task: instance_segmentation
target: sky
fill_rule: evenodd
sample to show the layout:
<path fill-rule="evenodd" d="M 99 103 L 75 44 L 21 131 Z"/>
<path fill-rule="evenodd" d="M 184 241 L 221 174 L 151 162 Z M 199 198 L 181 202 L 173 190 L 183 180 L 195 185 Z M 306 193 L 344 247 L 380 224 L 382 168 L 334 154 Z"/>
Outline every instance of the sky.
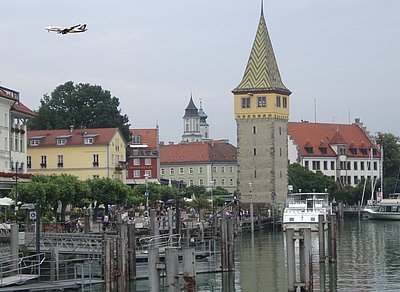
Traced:
<path fill-rule="evenodd" d="M 13 0 L 2 2 L 0 24 L 0 85 L 20 92 L 21 102 L 36 111 L 44 94 L 50 94 L 57 86 L 69 81 L 99 85 L 119 99 L 121 112 L 128 115 L 132 128 L 154 128 L 157 123 L 160 129 L 160 140 L 179 142 L 183 133 L 183 115 L 191 94 L 196 105 L 201 101 L 210 127 L 210 138 L 227 139 L 236 146 L 236 125 L 233 112 L 233 89 L 241 82 L 260 18 L 260 0 L 162 0 L 144 1 L 130 0 L 108 1 L 90 0 L 48 1 Z M 388 132 L 400 137 L 400 128 L 397 122 L 400 103 L 398 97 L 400 90 L 400 1 L 396 0 L 264 0 L 264 14 L 283 82 L 291 90 L 290 121 L 304 120 L 331 123 L 350 123 L 359 117 L 371 133 Z M 48 25 L 68 26 L 86 22 L 88 29 L 86 33 L 61 35 L 47 32 L 44 27 Z"/>

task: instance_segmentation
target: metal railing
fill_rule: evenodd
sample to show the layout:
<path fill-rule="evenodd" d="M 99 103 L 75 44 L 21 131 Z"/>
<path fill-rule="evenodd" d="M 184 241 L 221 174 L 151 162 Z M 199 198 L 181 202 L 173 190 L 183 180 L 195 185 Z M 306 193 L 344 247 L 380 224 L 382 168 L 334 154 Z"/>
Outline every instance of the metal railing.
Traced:
<path fill-rule="evenodd" d="M 147 237 L 143 237 L 139 239 L 139 245 L 142 252 L 145 251 L 150 247 L 156 247 L 160 248 L 171 247 L 180 247 L 181 241 L 181 236 L 178 234 L 174 234 L 170 235 L 169 234 L 165 235 L 160 235 Z"/>

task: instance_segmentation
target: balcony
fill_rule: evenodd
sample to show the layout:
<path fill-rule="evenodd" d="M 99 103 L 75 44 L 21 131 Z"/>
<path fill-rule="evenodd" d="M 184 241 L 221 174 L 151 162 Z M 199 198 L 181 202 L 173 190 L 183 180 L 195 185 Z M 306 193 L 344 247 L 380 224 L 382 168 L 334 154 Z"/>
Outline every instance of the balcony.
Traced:
<path fill-rule="evenodd" d="M 159 157 L 159 151 L 155 150 L 147 149 L 146 150 L 142 149 L 132 149 L 128 151 L 129 158 L 155 158 Z"/>

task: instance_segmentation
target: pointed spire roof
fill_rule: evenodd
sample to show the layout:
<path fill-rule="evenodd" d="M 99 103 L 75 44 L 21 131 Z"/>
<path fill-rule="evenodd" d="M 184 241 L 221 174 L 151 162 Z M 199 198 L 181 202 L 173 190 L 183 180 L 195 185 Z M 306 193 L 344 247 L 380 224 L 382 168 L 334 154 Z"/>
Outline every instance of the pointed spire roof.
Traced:
<path fill-rule="evenodd" d="M 202 107 L 202 102 L 200 98 L 200 106 L 198 112 L 199 117 L 200 115 L 201 120 L 204 120 L 204 122 L 207 118 L 208 117 L 204 111 Z"/>
<path fill-rule="evenodd" d="M 274 91 L 287 94 L 291 94 L 291 91 L 286 88 L 281 79 L 278 67 L 273 50 L 272 44 L 268 32 L 263 11 L 263 3 L 261 3 L 261 13 L 256 36 L 253 45 L 245 71 L 243 78 L 239 85 L 233 90 L 233 93 L 238 92 Z"/>
<path fill-rule="evenodd" d="M 194 117 L 198 117 L 198 110 L 193 101 L 192 94 L 191 94 L 189 103 L 186 109 L 185 108 L 185 113 L 184 118 Z"/>

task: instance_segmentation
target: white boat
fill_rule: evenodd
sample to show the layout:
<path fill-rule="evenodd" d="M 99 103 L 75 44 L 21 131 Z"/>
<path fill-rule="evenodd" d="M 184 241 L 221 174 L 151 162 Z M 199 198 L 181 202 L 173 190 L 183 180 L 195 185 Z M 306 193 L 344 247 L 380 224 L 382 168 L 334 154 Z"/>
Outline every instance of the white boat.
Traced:
<path fill-rule="evenodd" d="M 332 214 L 332 205 L 329 201 L 329 197 L 328 193 L 289 193 L 287 199 L 286 206 L 283 213 L 282 226 L 284 232 L 288 228 L 293 228 L 296 232 L 301 228 L 311 228 L 311 231 L 318 231 L 318 227 L 319 215 L 324 215 L 324 221 L 326 221 L 328 215 Z"/>
<path fill-rule="evenodd" d="M 400 220 L 400 193 L 394 193 L 389 195 L 389 198 L 385 199 L 386 198 L 379 200 L 375 207 L 366 208 L 363 210 L 369 219 L 393 220 Z"/>

